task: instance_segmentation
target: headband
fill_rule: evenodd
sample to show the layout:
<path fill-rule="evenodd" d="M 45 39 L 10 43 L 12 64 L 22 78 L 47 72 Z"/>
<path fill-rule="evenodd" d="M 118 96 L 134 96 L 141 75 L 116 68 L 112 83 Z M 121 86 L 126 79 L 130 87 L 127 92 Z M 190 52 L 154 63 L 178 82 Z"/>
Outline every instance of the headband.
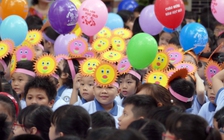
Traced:
<path fill-rule="evenodd" d="M 170 87 L 169 86 L 169 90 L 172 95 L 177 99 L 181 101 L 186 103 L 189 102 L 193 101 L 193 96 L 190 98 L 185 97 L 177 93 Z"/>
<path fill-rule="evenodd" d="M 74 79 L 74 78 L 76 74 L 74 67 L 74 65 L 72 61 L 73 60 L 68 59 L 67 61 L 69 66 L 69 68 L 71 72 L 72 79 Z"/>
<path fill-rule="evenodd" d="M 117 82 L 113 82 L 115 83 L 111 84 L 117 88 L 119 88 L 119 84 Z"/>
<path fill-rule="evenodd" d="M 136 72 L 132 70 L 131 70 L 127 73 L 131 74 L 140 80 L 141 80 L 141 75 Z"/>
<path fill-rule="evenodd" d="M 4 60 L 1 59 L 0 61 L 0 65 L 1 63 L 5 72 L 7 68 L 7 65 Z"/>
<path fill-rule="evenodd" d="M 37 75 L 35 73 L 29 70 L 18 68 L 14 71 L 17 72 L 21 73 L 26 74 L 32 77 L 35 77 Z"/>
<path fill-rule="evenodd" d="M 60 77 L 56 74 L 51 75 L 56 79 L 58 80 L 59 78 Z"/>
<path fill-rule="evenodd" d="M 44 52 L 44 48 L 43 45 L 39 44 L 36 46 L 40 47 Z"/>
<path fill-rule="evenodd" d="M 47 36 L 45 33 L 42 33 L 44 39 L 52 43 L 56 42 L 55 41 Z"/>
<path fill-rule="evenodd" d="M 3 95 L 9 98 L 13 103 L 15 107 L 16 112 L 16 116 L 18 116 L 19 111 L 19 107 L 18 103 L 15 99 L 14 97 L 9 94 L 5 92 L 0 92 L 0 95 Z"/>

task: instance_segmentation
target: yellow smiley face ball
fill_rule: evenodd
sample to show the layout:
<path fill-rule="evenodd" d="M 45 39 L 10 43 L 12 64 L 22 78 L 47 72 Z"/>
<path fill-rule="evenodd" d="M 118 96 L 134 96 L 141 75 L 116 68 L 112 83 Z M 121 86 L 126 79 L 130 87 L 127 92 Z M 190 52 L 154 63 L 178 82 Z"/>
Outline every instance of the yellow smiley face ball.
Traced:
<path fill-rule="evenodd" d="M 164 87 L 167 87 L 168 81 L 168 76 L 163 72 L 158 72 L 160 71 L 156 72 L 151 72 L 148 74 L 147 75 L 145 79 L 146 82 L 149 83 L 153 83 L 158 84 Z"/>
<path fill-rule="evenodd" d="M 157 53 L 156 57 L 152 63 L 151 65 L 152 69 L 157 70 L 162 70 L 166 69 L 169 63 L 169 57 L 166 53 L 160 52 L 158 53 Z"/>
<path fill-rule="evenodd" d="M 112 36 L 111 42 L 113 50 L 121 52 L 124 52 L 126 48 L 126 44 L 124 39 L 118 36 L 114 36 L 113 38 Z"/>
<path fill-rule="evenodd" d="M 30 30 L 32 31 L 29 31 L 27 35 L 25 40 L 26 40 L 32 44 L 32 45 L 36 45 L 39 44 L 42 39 L 42 33 L 40 31 L 34 30 Z"/>
<path fill-rule="evenodd" d="M 108 50 L 110 46 L 110 40 L 107 38 L 99 38 L 95 40 L 92 44 L 92 49 L 97 52 L 99 53 L 104 52 Z"/>
<path fill-rule="evenodd" d="M 82 64 L 81 67 L 81 71 L 83 75 L 89 75 L 93 74 L 96 67 L 96 66 L 100 64 L 100 60 L 99 60 L 96 58 L 90 58 L 86 59 Z"/>
<path fill-rule="evenodd" d="M 110 29 L 106 27 L 104 27 L 97 33 L 97 37 L 103 37 L 110 38 L 112 35 L 112 33 Z"/>
<path fill-rule="evenodd" d="M 114 63 L 119 61 L 123 58 L 123 54 L 119 52 L 115 51 L 108 51 L 104 53 L 101 55 L 101 58 L 109 62 L 110 62 Z"/>
<path fill-rule="evenodd" d="M 56 60 L 53 56 L 47 55 L 41 57 L 36 61 L 35 65 L 35 69 L 37 74 L 41 76 L 50 75 L 54 73 L 56 69 Z"/>

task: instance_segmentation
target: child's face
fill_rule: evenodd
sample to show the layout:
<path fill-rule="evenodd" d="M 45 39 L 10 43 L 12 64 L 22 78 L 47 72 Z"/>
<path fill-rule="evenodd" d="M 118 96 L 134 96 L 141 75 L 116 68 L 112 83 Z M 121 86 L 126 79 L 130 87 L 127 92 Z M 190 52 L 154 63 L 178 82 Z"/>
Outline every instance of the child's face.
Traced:
<path fill-rule="evenodd" d="M 212 88 L 212 86 L 206 84 L 205 87 L 209 101 L 212 103 L 216 102 L 215 101 L 215 98 L 216 96 Z"/>
<path fill-rule="evenodd" d="M 135 18 L 139 17 L 140 13 L 138 12 L 134 12 L 134 16 Z"/>
<path fill-rule="evenodd" d="M 127 129 L 127 128 L 132 122 L 136 120 L 136 118 L 135 118 L 133 113 L 132 110 L 134 106 L 132 104 L 128 104 L 126 105 L 125 105 L 122 116 L 121 115 L 118 119 L 119 123 L 118 122 L 119 126 L 119 129 Z"/>
<path fill-rule="evenodd" d="M 128 27 L 129 27 L 129 28 L 132 32 L 134 22 L 130 20 L 129 20 L 124 24 Z"/>
<path fill-rule="evenodd" d="M 54 101 L 49 101 L 46 91 L 45 91 L 42 89 L 35 88 L 31 88 L 30 90 L 29 88 L 26 98 L 26 102 L 27 106 L 34 104 L 36 104 L 48 106 L 51 108 L 53 105 Z"/>
<path fill-rule="evenodd" d="M 168 43 L 172 37 L 171 34 L 164 32 L 160 35 L 159 40 L 159 46 L 166 45 L 168 45 Z"/>
<path fill-rule="evenodd" d="M 94 83 L 94 78 L 89 76 L 87 77 L 83 76 L 80 80 L 80 88 L 79 88 L 81 96 L 83 96 L 81 97 L 87 101 L 90 101 L 94 99 L 93 91 Z"/>
<path fill-rule="evenodd" d="M 194 58 L 190 55 L 189 54 L 185 54 L 184 57 L 184 61 L 187 62 L 194 63 L 192 64 L 197 65 Z"/>
<path fill-rule="evenodd" d="M 37 58 L 43 55 L 43 51 L 40 47 L 36 46 L 34 47 L 35 49 L 35 53 Z"/>
<path fill-rule="evenodd" d="M 51 126 L 49 130 L 49 139 L 52 140 L 56 139 L 56 138 L 60 137 L 60 136 L 59 132 L 57 135 L 56 130 L 55 124 L 54 126 L 51 122 Z"/>
<path fill-rule="evenodd" d="M 22 95 L 23 97 L 25 85 L 29 82 L 29 76 L 25 74 L 21 73 L 14 72 L 16 73 L 13 73 L 11 78 L 12 82 L 11 81 L 12 89 L 19 95 L 23 94 Z"/>
<path fill-rule="evenodd" d="M 118 94 L 118 89 L 114 86 L 104 87 L 98 86 L 94 86 L 94 95 L 97 100 L 100 104 L 107 105 L 113 103 L 113 102 L 115 98 Z"/>
<path fill-rule="evenodd" d="M 125 77 L 120 79 L 120 84 L 121 94 L 125 97 L 135 94 L 137 89 L 136 85 L 136 81 L 131 78 L 133 77 L 129 74 L 128 73 Z"/>
<path fill-rule="evenodd" d="M 215 36 L 218 37 L 220 33 L 224 31 L 224 25 L 219 25 L 215 27 L 214 32 Z"/>

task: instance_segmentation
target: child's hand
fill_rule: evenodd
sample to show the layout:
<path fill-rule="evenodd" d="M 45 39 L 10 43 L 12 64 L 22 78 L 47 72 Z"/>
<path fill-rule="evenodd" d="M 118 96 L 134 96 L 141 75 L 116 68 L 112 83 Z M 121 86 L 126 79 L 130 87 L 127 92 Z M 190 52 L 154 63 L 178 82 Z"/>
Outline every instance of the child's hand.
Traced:
<path fill-rule="evenodd" d="M 80 85 L 81 74 L 79 73 L 78 72 L 73 80 L 73 89 L 78 90 Z"/>

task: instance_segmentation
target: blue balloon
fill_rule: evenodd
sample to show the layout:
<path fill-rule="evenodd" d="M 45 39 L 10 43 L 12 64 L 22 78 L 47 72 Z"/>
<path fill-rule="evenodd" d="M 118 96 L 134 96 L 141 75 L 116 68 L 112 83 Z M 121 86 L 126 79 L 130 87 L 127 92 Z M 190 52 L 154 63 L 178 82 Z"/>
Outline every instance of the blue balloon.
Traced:
<path fill-rule="evenodd" d="M 168 27 L 164 27 L 163 30 L 164 31 L 168 33 L 173 33 L 175 30 L 167 28 Z"/>
<path fill-rule="evenodd" d="M 122 18 L 117 14 L 113 13 L 109 13 L 108 16 L 108 18 L 105 26 L 111 29 L 112 30 L 116 29 L 117 28 L 123 28 L 124 26 L 124 24 Z"/>
<path fill-rule="evenodd" d="M 2 21 L 0 28 L 0 35 L 2 40 L 6 39 L 10 39 L 14 42 L 15 46 L 20 46 L 18 45 L 22 44 L 25 39 L 28 32 L 28 27 L 24 19 L 19 16 L 15 15 L 10 15 L 12 16 L 9 16 Z"/>
<path fill-rule="evenodd" d="M 118 11 L 123 10 L 128 10 L 133 12 L 134 10 L 138 5 L 138 3 L 134 0 L 124 0 L 120 2 L 118 6 Z"/>
<path fill-rule="evenodd" d="M 185 51 L 192 50 L 197 54 L 198 54 L 203 51 L 204 47 L 205 48 L 208 41 L 208 35 L 207 31 L 204 26 L 198 23 L 190 23 L 186 25 L 185 25 L 180 32 L 180 35 L 179 40 L 181 45 L 184 50 Z"/>

